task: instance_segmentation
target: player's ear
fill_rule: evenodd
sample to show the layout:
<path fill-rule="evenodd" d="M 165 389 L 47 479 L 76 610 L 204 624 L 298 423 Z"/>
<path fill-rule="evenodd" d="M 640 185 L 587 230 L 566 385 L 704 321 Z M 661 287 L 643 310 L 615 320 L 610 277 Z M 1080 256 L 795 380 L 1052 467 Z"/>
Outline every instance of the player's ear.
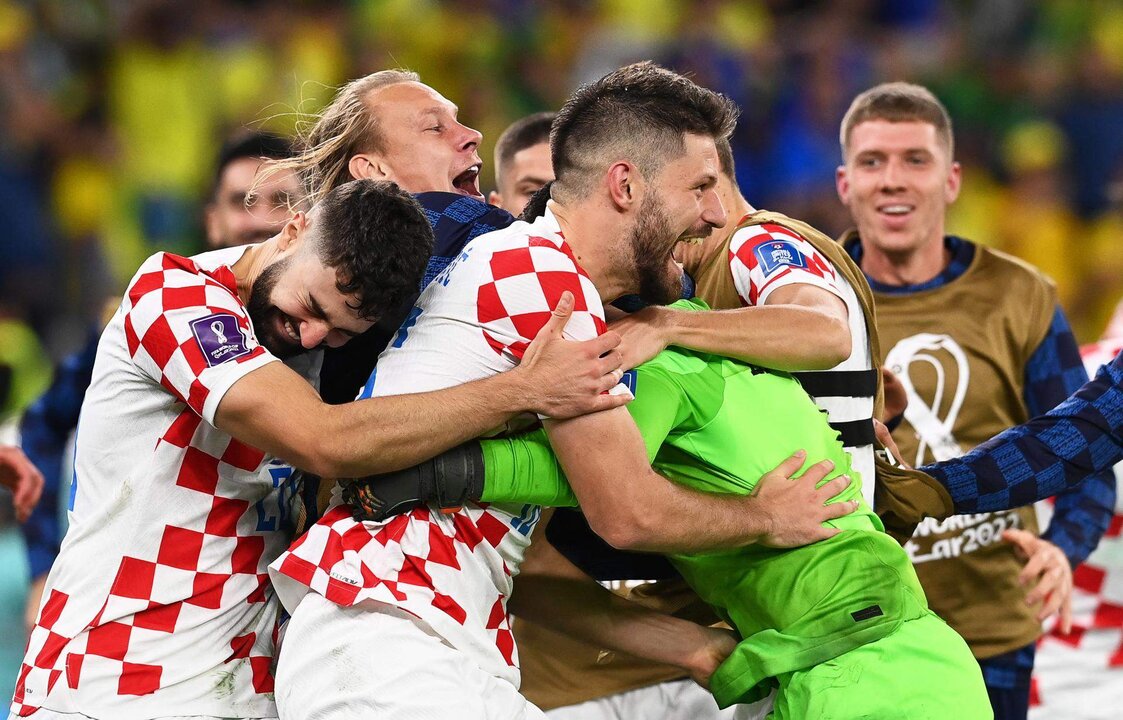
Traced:
<path fill-rule="evenodd" d="M 278 246 L 280 250 L 285 251 L 297 246 L 301 241 L 307 229 L 308 225 L 307 214 L 303 211 L 296 211 L 293 216 L 285 225 L 280 233 Z"/>
<path fill-rule="evenodd" d="M 849 193 L 850 188 L 845 166 L 840 164 L 836 169 L 836 191 L 840 200 L 844 205 L 848 205 Z"/>
<path fill-rule="evenodd" d="M 492 190 L 489 194 L 487 200 L 488 204 L 497 207 L 502 207 L 503 200 L 501 194 L 497 191 Z"/>
<path fill-rule="evenodd" d="M 387 180 L 391 179 L 388 168 L 379 155 L 368 153 L 361 153 L 351 157 L 348 163 L 348 169 L 352 178 L 358 179 Z"/>
<path fill-rule="evenodd" d="M 642 177 L 636 167 L 627 161 L 621 160 L 610 166 L 606 174 L 607 189 L 611 202 L 618 211 L 625 212 L 637 208 L 643 183 Z"/>

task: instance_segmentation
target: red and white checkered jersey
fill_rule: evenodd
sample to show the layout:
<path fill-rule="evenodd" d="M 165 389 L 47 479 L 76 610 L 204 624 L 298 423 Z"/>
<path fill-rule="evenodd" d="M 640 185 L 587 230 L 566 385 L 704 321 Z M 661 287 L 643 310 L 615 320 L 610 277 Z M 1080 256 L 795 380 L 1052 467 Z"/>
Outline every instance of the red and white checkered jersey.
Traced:
<path fill-rule="evenodd" d="M 119 308 L 103 334 L 79 422 L 68 531 L 50 574 L 19 677 L 12 710 L 24 716 L 39 708 L 124 720 L 169 716 L 275 717 L 270 670 L 278 606 L 268 581 L 267 566 L 287 545 L 283 502 L 292 468 L 214 428 L 215 411 L 226 390 L 247 374 L 275 360 L 257 341 L 230 268 L 246 249 L 242 246 L 187 258 L 161 253 L 148 259 L 133 278 Z"/>
<path fill-rule="evenodd" d="M 823 289 L 839 297 L 847 306 L 852 349 L 848 358 L 830 370 L 868 370 L 872 365 L 865 315 L 857 295 L 844 276 L 838 273 L 831 262 L 800 234 L 774 223 L 764 223 L 740 228 L 730 238 L 729 255 L 730 268 L 735 287 L 743 306 L 763 306 L 772 292 L 780 288 L 794 284 L 809 284 Z M 827 413 L 831 422 L 844 423 L 872 417 L 873 397 L 815 396 L 815 403 Z M 862 477 L 863 495 L 872 507 L 873 503 L 874 458 L 872 445 L 847 448 L 853 458 L 853 467 Z"/>
<path fill-rule="evenodd" d="M 517 659 L 506 610 L 506 599 L 540 512 L 539 507 L 471 504 L 449 515 L 426 507 L 381 523 L 355 521 L 336 498 L 331 509 L 270 568 L 277 591 L 286 608 L 293 612 L 309 588 L 344 607 L 369 599 L 410 611 L 454 647 L 472 656 L 485 671 L 518 685 Z M 412 312 L 380 359 L 363 395 L 377 396 L 437 390 L 513 369 L 566 290 L 573 292 L 576 308 L 564 331 L 571 339 L 588 340 L 605 331 L 603 307 L 595 287 L 574 258 L 551 212 L 530 224 L 521 222 L 477 238 L 425 289 Z"/>

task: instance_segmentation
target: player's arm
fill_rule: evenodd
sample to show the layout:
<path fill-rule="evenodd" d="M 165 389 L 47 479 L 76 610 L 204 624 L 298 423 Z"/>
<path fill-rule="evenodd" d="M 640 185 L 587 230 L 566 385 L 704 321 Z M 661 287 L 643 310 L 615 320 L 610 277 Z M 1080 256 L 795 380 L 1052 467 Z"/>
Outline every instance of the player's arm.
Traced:
<path fill-rule="evenodd" d="M 604 394 L 619 378 L 619 356 L 612 351 L 619 339 L 610 333 L 579 344 L 565 340 L 561 334 L 573 308 L 572 296 L 564 296 L 557 309 L 530 346 L 520 367 L 494 377 L 435 392 L 373 398 L 336 406 L 324 405 L 308 383 L 280 363 L 268 363 L 234 383 L 220 401 L 215 416 L 215 425 L 240 440 L 320 476 L 355 477 L 411 466 L 502 424 L 515 415 L 527 411 L 563 417 L 621 406 L 627 398 Z"/>
<path fill-rule="evenodd" d="M 1052 519 L 1041 537 L 1061 550 L 1072 568 L 1083 562 L 1096 547 L 1109 524 L 1114 512 L 1116 489 L 1115 476 L 1110 470 L 1091 474 L 1081 483 L 1057 495 Z M 1063 311 L 1058 305 L 1054 310 L 1049 330 L 1025 365 L 1024 399 L 1030 416 L 1048 412 L 1088 380 L 1076 342 Z"/>
<path fill-rule="evenodd" d="M 668 346 L 673 345 L 734 358 L 756 365 L 782 370 L 814 370 L 831 368 L 847 359 L 852 351 L 846 304 L 837 296 L 821 287 L 804 283 L 793 283 L 777 289 L 770 294 L 763 305 L 736 309 L 695 312 L 660 306 L 650 306 L 613 323 L 611 327 L 621 335 L 626 367 L 632 367 L 649 359 Z"/>
<path fill-rule="evenodd" d="M 959 514 L 1008 510 L 1051 497 L 1082 482 L 1091 474 L 1108 471 L 1123 458 L 1123 352 L 1110 363 L 1101 367 L 1096 376 L 1054 409 L 1021 425 L 1009 428 L 960 457 L 927 465 L 920 468 L 948 488 Z M 1007 468 L 1015 468 L 1016 474 L 1008 475 Z"/>
<path fill-rule="evenodd" d="M 681 668 L 704 686 L 717 666 L 735 647 L 737 640 L 731 631 L 706 627 L 644 606 L 611 593 L 591 579 L 556 550 L 545 537 L 536 537 L 529 548 L 514 584 L 514 593 L 508 603 L 508 609 L 521 620 L 529 621 L 594 645 Z M 545 513 L 538 527 L 543 528 L 549 519 Z"/>
<path fill-rule="evenodd" d="M 822 521 L 850 513 L 857 505 L 852 502 L 825 504 L 847 487 L 849 480 L 842 475 L 816 489 L 817 485 L 833 467 L 828 461 L 812 466 L 798 482 L 787 481 L 805 462 L 802 454 L 794 456 L 760 481 L 753 495 L 741 496 L 702 493 L 668 480 L 654 471 L 649 463 L 670 426 L 654 433 L 646 417 L 643 436 L 624 407 L 579 418 L 546 421 L 545 426 L 550 442 L 593 531 L 616 548 L 673 553 L 741 546 L 756 542 L 780 546 L 797 546 L 829 537 L 838 531 L 821 526 Z M 648 396 L 659 395 L 647 389 Z"/>

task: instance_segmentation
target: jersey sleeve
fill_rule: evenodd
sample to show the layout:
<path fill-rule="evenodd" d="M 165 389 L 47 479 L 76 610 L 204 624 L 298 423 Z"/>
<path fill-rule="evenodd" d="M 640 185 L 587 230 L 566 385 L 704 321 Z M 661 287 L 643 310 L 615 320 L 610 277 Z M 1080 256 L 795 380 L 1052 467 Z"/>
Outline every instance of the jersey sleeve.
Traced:
<path fill-rule="evenodd" d="M 189 259 L 162 253 L 147 261 L 130 286 L 122 306 L 125 339 L 132 362 L 141 373 L 160 385 L 212 425 L 219 400 L 233 384 L 253 370 L 276 359 L 259 344 L 251 331 L 247 314 L 231 287 L 203 272 Z"/>
<path fill-rule="evenodd" d="M 647 364 L 627 372 L 622 382 L 631 386 L 634 399 L 626 406 L 643 438 L 649 462 L 653 460 L 660 447 L 675 428 L 682 424 L 688 414 L 683 389 L 657 365 Z"/>
<path fill-rule="evenodd" d="M 796 283 L 811 284 L 843 298 L 835 268 L 814 246 L 800 235 L 777 224 L 764 223 L 739 229 L 730 241 L 729 256 L 730 267 L 735 286 L 742 303 L 747 306 L 763 305 L 770 294 L 779 288 Z"/>
<path fill-rule="evenodd" d="M 488 262 L 487 275 L 477 291 L 477 319 L 485 339 L 492 349 L 514 363 L 520 362 L 530 343 L 548 321 L 563 292 L 570 291 L 574 297 L 574 311 L 564 330 L 564 337 L 579 341 L 592 339 L 606 332 L 603 307 L 596 289 L 589 278 L 577 265 L 571 255 L 548 239 L 531 237 L 527 246 L 495 251 Z M 625 386 L 617 385 L 609 393 L 620 394 L 629 392 Z"/>

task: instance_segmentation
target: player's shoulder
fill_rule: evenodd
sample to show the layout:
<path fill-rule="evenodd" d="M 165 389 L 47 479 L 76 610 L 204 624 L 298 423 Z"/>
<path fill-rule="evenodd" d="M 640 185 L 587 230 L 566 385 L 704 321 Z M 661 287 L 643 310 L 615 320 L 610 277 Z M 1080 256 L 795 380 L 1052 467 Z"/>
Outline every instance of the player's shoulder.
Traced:
<path fill-rule="evenodd" d="M 142 304 L 155 305 L 169 309 L 184 307 L 190 305 L 242 305 L 237 298 L 237 283 L 231 267 L 240 257 L 246 248 L 238 247 L 217 250 L 189 257 L 167 252 L 158 252 L 144 261 L 130 282 L 126 294 L 127 301 L 134 307 Z"/>
<path fill-rule="evenodd" d="M 1045 271 L 1022 259 L 996 249 L 975 243 L 980 271 L 999 277 L 1008 295 L 1016 291 L 1027 292 L 1038 292 L 1051 297 L 1056 295 L 1056 284 Z"/>
<path fill-rule="evenodd" d="M 768 220 L 762 222 L 752 221 L 750 216 L 737 227 L 731 237 L 731 246 L 756 246 L 768 242 L 793 242 L 808 245 L 809 241 L 802 234 L 791 228 L 777 222 Z"/>
<path fill-rule="evenodd" d="M 434 232 L 434 256 L 451 256 L 477 237 L 508 227 L 515 222 L 515 218 L 503 209 L 488 204 L 479 199 L 454 193 L 442 192 L 426 192 L 415 195 Z"/>

